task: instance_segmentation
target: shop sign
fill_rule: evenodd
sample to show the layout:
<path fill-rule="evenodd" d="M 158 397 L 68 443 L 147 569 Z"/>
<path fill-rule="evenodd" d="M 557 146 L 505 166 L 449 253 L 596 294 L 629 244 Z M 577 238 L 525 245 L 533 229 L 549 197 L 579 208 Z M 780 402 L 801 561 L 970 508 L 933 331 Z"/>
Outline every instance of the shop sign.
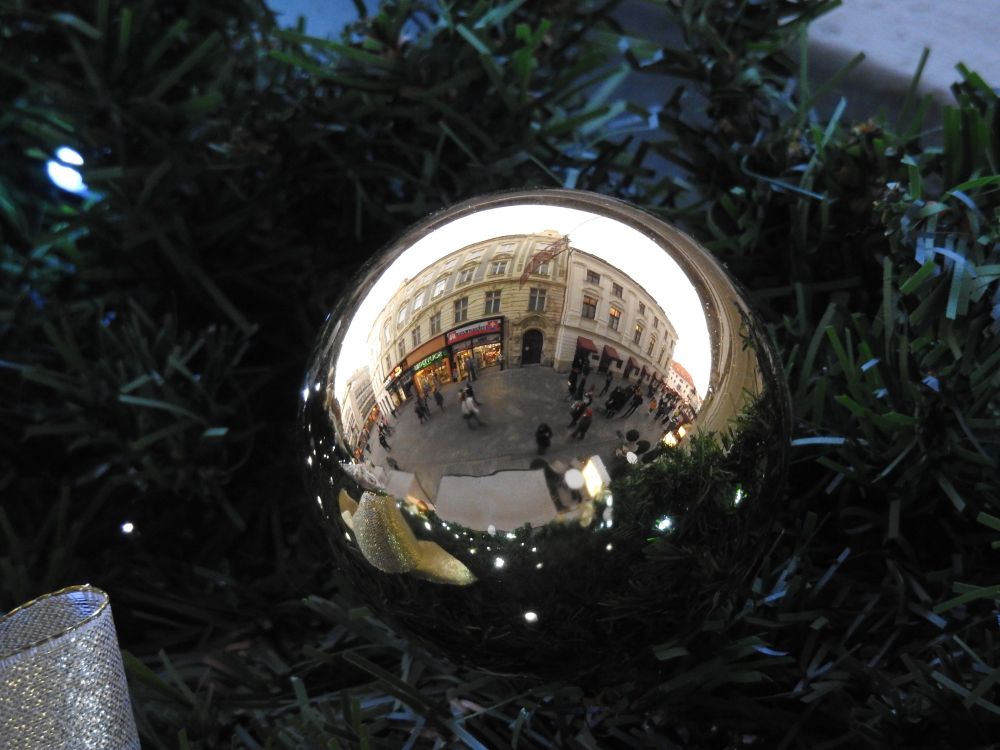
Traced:
<path fill-rule="evenodd" d="M 495 318 L 474 323 L 452 330 L 446 334 L 446 342 L 450 344 L 484 334 L 497 333 L 501 333 L 501 318 Z"/>
<path fill-rule="evenodd" d="M 386 389 L 388 389 L 390 384 L 397 378 L 398 378 L 402 371 L 401 365 L 397 365 L 389 374 L 384 381 L 383 386 Z"/>
<path fill-rule="evenodd" d="M 414 371 L 418 371 L 444 357 L 445 352 L 442 350 L 428 356 L 418 362 L 413 368 Z"/>

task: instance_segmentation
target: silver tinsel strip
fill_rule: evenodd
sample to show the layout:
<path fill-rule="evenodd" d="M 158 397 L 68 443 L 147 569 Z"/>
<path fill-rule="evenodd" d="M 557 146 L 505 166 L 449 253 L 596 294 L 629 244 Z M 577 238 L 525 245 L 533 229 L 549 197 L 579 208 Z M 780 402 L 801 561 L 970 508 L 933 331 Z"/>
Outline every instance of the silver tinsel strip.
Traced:
<path fill-rule="evenodd" d="M 0 619 L 0 750 L 77 750 L 116 750 L 139 747 L 122 660 L 107 594 L 89 586 L 78 586 L 49 594 L 19 607 Z"/>

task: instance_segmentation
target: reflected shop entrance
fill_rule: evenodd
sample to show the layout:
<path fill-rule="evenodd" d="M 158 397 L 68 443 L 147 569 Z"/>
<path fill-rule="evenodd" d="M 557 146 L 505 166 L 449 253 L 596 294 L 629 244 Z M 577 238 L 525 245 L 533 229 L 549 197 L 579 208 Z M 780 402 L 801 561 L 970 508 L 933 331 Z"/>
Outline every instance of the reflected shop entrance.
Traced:
<path fill-rule="evenodd" d="M 388 251 L 393 258 L 351 299 L 316 373 L 327 395 L 323 415 L 312 427 L 314 437 L 327 431 L 338 449 L 329 458 L 356 483 L 352 491 L 389 495 L 416 517 L 497 532 L 593 518 L 610 528 L 611 483 L 702 434 L 723 434 L 745 412 L 764 383 L 756 349 L 743 345 L 749 319 L 721 271 L 700 257 L 689 238 L 629 208 L 605 205 L 605 199 L 555 192 L 551 204 L 522 202 L 515 196 L 497 196 L 495 207 L 432 219 L 409 243 Z"/>
<path fill-rule="evenodd" d="M 536 329 L 530 329 L 525 331 L 522 337 L 521 365 L 533 365 L 541 363 L 541 359 L 543 340 L 543 336 L 542 332 Z"/>

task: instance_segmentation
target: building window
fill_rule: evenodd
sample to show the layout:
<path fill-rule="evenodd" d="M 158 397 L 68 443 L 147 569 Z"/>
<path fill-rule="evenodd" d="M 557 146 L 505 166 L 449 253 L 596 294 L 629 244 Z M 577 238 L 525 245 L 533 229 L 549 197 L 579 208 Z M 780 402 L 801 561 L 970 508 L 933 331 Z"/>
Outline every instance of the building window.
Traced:
<path fill-rule="evenodd" d="M 386 321 L 383 326 L 383 338 L 384 342 L 388 343 L 391 339 L 390 322 Z"/>
<path fill-rule="evenodd" d="M 460 284 L 465 284 L 471 282 L 473 278 L 475 268 L 470 267 L 464 269 L 459 273 L 458 282 Z"/>
<path fill-rule="evenodd" d="M 645 304 L 640 302 L 638 306 L 639 315 L 645 315 L 646 309 Z"/>
<path fill-rule="evenodd" d="M 416 295 L 414 301 L 414 309 L 418 309 L 422 307 L 424 303 L 426 295 L 426 290 L 422 289 Z"/>
<path fill-rule="evenodd" d="M 583 318 L 592 319 L 596 319 L 596 311 L 598 302 L 597 298 L 588 295 L 584 295 L 583 300 L 582 310 L 581 314 Z"/>
<path fill-rule="evenodd" d="M 445 290 L 447 282 L 447 277 L 442 277 L 437 280 L 434 287 L 432 295 L 435 298 L 440 296 Z"/>
<path fill-rule="evenodd" d="M 387 377 L 391 369 L 391 364 L 390 355 L 386 353 L 385 358 L 385 373 Z"/>
<path fill-rule="evenodd" d="M 646 354 L 651 357 L 653 351 L 656 343 L 656 339 L 654 335 L 650 340 L 648 344 Z"/>
<path fill-rule="evenodd" d="M 506 273 L 508 264 L 508 259 L 502 259 L 500 260 L 493 260 L 490 265 L 489 272 L 490 276 L 502 275 Z"/>
<path fill-rule="evenodd" d="M 537 275 L 548 276 L 550 272 L 550 261 L 546 260 L 539 264 L 533 273 Z"/>
<path fill-rule="evenodd" d="M 404 306 L 400 308 L 398 312 L 397 319 L 397 326 L 400 327 L 404 325 L 406 318 L 406 308 L 404 302 Z"/>
<path fill-rule="evenodd" d="M 404 340 L 400 339 L 397 345 L 398 360 L 402 361 L 405 355 L 405 345 Z"/>
<path fill-rule="evenodd" d="M 500 313 L 500 303 L 501 291 L 488 291 L 485 296 L 484 314 Z"/>
<path fill-rule="evenodd" d="M 659 319 L 656 317 L 654 317 L 653 326 L 654 330 L 659 328 Z"/>
<path fill-rule="evenodd" d="M 541 312 L 545 311 L 546 297 L 547 293 L 545 289 L 541 288 L 530 288 L 529 298 L 528 311 Z"/>
<path fill-rule="evenodd" d="M 468 319 L 468 297 L 463 297 L 454 301 L 454 322 L 459 323 Z"/>
<path fill-rule="evenodd" d="M 636 345 L 640 344 L 644 328 L 641 323 L 636 323 L 633 336 L 633 340 Z"/>
<path fill-rule="evenodd" d="M 458 260 L 456 256 L 446 261 L 443 267 L 445 270 L 449 270 L 453 268 L 456 264 Z"/>
<path fill-rule="evenodd" d="M 599 285 L 601 278 L 599 274 L 590 270 L 586 270 L 586 282 L 595 285 Z"/>
<path fill-rule="evenodd" d="M 619 326 L 621 317 L 621 311 L 618 309 L 612 306 L 609 310 L 608 326 L 613 330 L 619 330 Z"/>
<path fill-rule="evenodd" d="M 516 242 L 505 242 L 498 247 L 498 253 L 512 253 L 516 245 Z"/>
<path fill-rule="evenodd" d="M 665 348 L 661 348 L 661 350 L 657 361 L 658 365 L 662 366 L 665 352 Z"/>
<path fill-rule="evenodd" d="M 465 262 L 469 263 L 479 261 L 482 257 L 485 251 L 481 249 L 472 253 L 465 258 Z"/>
<path fill-rule="evenodd" d="M 413 328 L 411 335 L 412 337 L 412 346 L 414 347 L 418 346 L 421 342 L 421 330 L 419 324 Z"/>
<path fill-rule="evenodd" d="M 623 287 L 616 283 L 612 283 L 612 295 L 619 298 L 623 298 Z"/>
<path fill-rule="evenodd" d="M 441 313 L 440 311 L 433 314 L 430 318 L 429 324 L 430 326 L 430 335 L 440 333 L 441 327 Z"/>

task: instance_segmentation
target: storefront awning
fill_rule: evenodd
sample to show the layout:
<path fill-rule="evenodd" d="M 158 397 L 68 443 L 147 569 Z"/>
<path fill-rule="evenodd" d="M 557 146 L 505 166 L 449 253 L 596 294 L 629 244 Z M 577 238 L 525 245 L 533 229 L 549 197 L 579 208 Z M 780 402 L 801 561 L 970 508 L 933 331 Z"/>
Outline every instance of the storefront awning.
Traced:
<path fill-rule="evenodd" d="M 596 354 L 598 351 L 593 341 L 585 337 L 580 336 L 577 340 L 577 349 L 583 349 Z"/>
<path fill-rule="evenodd" d="M 629 356 L 627 363 L 627 369 L 634 369 L 638 370 L 639 368 L 635 361 L 633 357 Z"/>
<path fill-rule="evenodd" d="M 618 360 L 616 361 L 621 362 L 621 357 L 614 348 L 609 345 L 604 345 L 603 350 L 603 356 L 609 359 Z"/>

